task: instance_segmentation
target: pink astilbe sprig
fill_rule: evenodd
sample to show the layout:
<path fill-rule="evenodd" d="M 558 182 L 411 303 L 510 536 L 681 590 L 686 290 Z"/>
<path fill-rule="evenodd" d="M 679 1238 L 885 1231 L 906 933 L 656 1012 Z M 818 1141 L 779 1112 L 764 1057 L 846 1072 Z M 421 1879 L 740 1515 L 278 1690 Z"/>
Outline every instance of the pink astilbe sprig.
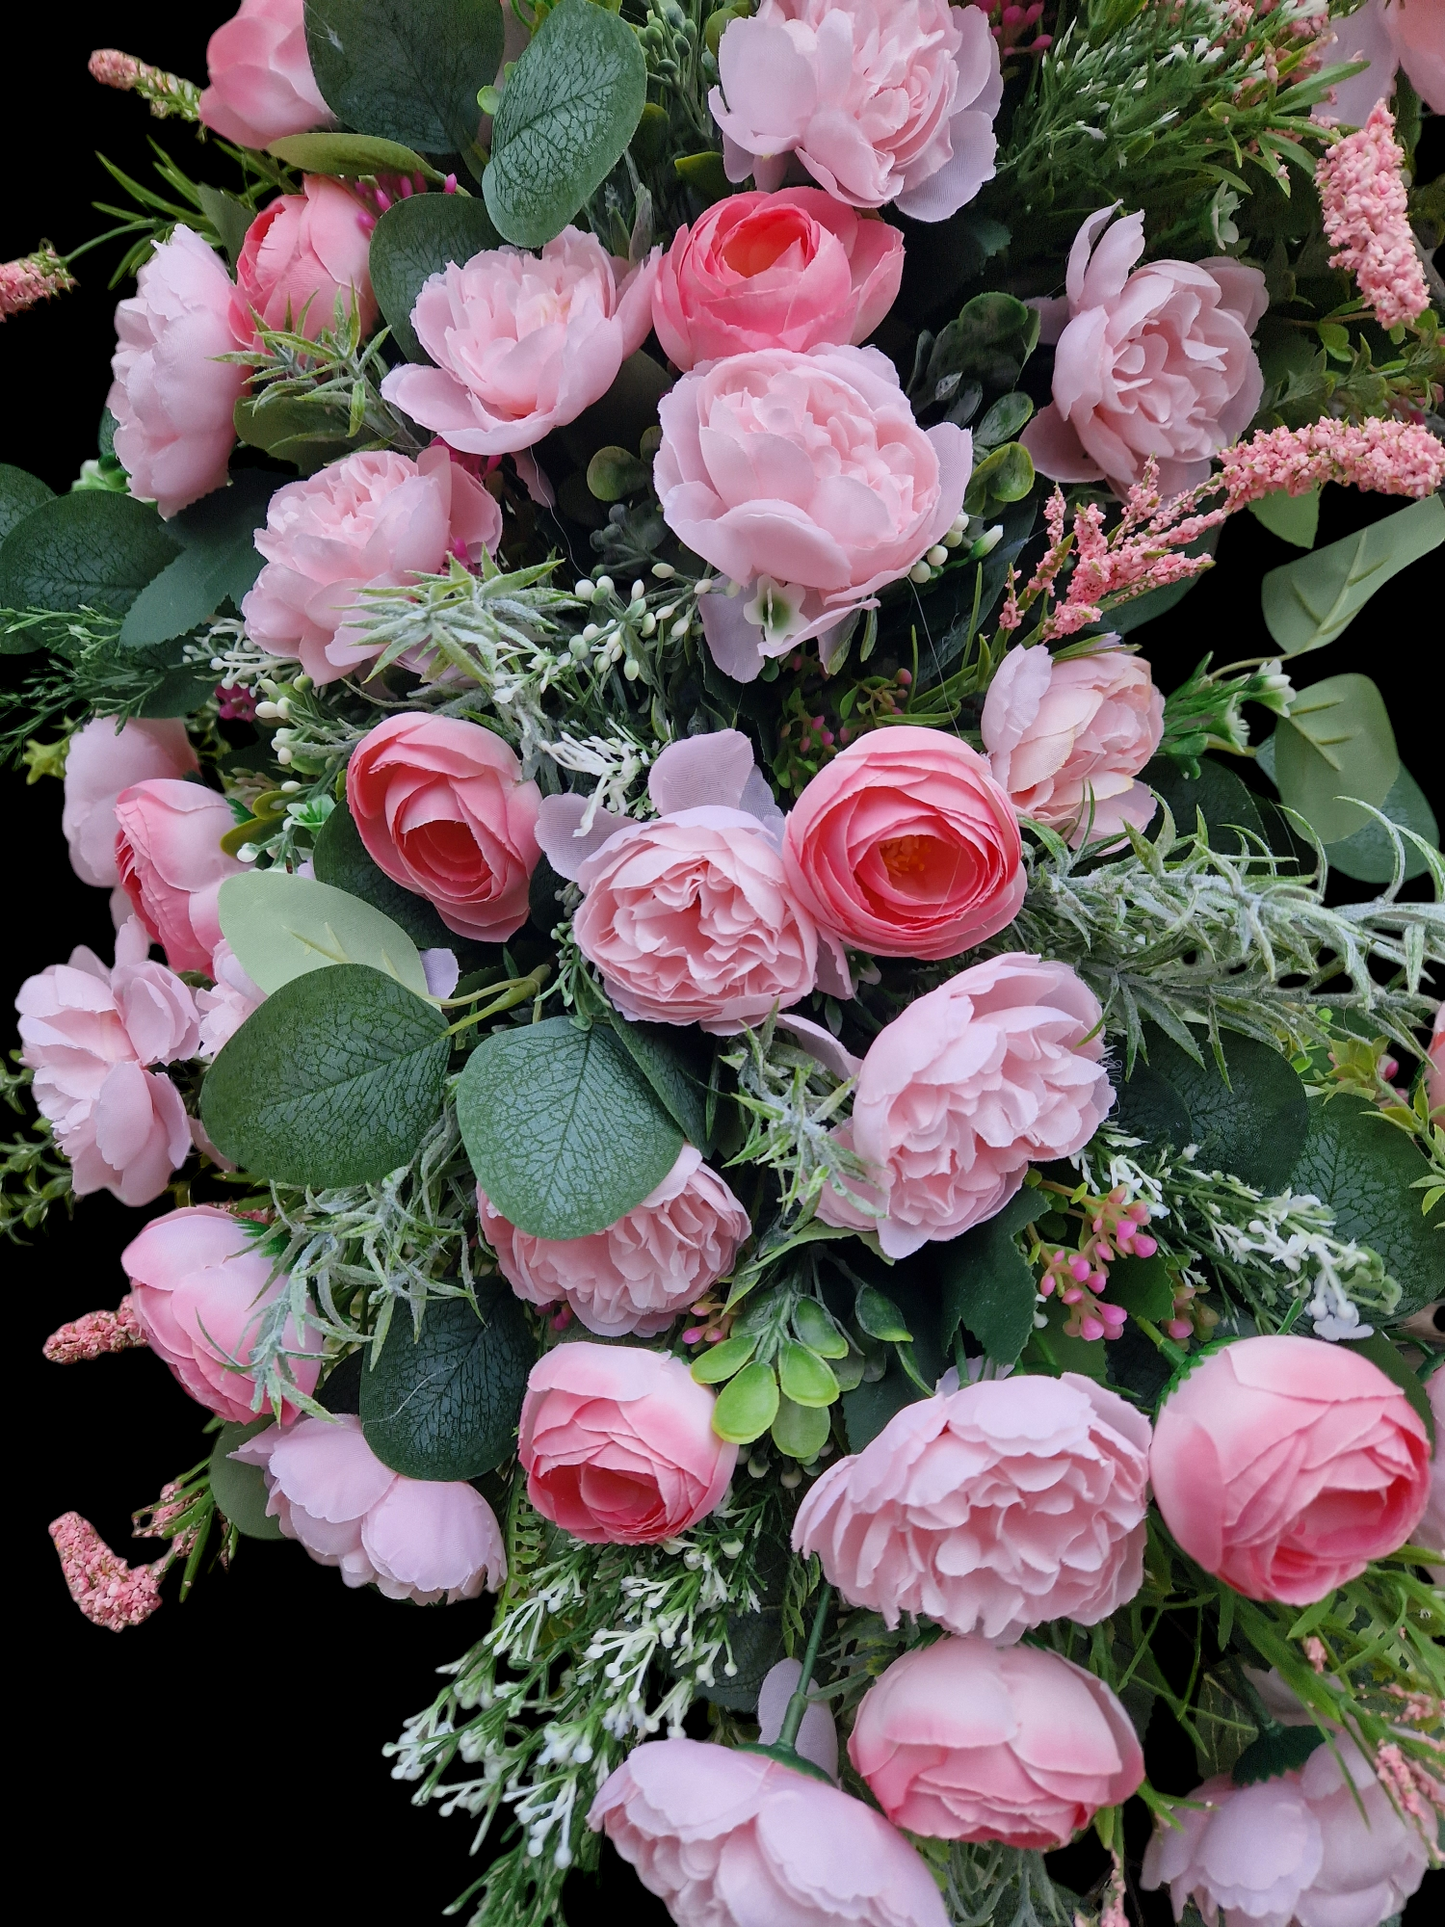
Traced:
<path fill-rule="evenodd" d="M 1329 264 L 1352 272 L 1363 298 L 1383 328 L 1416 321 L 1429 305 L 1429 291 L 1408 219 L 1406 187 L 1402 176 L 1405 154 L 1394 138 L 1395 120 L 1383 101 L 1377 103 L 1362 128 L 1338 141 L 1317 163 L 1316 174 L 1326 238 L 1335 250 Z"/>
<path fill-rule="evenodd" d="M 171 1558 L 170 1554 L 151 1565 L 131 1567 L 110 1548 L 87 1520 L 73 1510 L 54 1520 L 48 1529 L 57 1551 L 68 1590 L 79 1609 L 93 1624 L 118 1632 L 145 1621 L 161 1604 L 160 1579 Z"/>
<path fill-rule="evenodd" d="M 1439 1832 L 1439 1817 L 1445 1814 L 1445 1784 L 1417 1761 L 1407 1758 L 1399 1746 L 1391 1741 L 1378 1748 L 1374 1763 L 1379 1778 L 1402 1812 L 1414 1820 L 1425 1842 L 1432 1866 L 1442 1865 L 1442 1857 L 1435 1843 Z"/>
<path fill-rule="evenodd" d="M 137 1319 L 128 1294 L 115 1311 L 95 1310 L 58 1328 L 44 1343 L 43 1355 L 49 1362 L 64 1364 L 89 1360 L 105 1355 L 148 1345 L 148 1340 Z"/>
<path fill-rule="evenodd" d="M 1303 494 L 1327 482 L 1385 494 L 1424 498 L 1445 485 L 1445 444 L 1420 423 L 1372 418 L 1357 423 L 1324 419 L 1302 428 L 1264 430 L 1221 453 L 1219 471 L 1202 492 L 1223 487 L 1230 514 L 1272 493 Z"/>
<path fill-rule="evenodd" d="M 36 250 L 26 256 L 0 264 L 0 321 L 75 287 L 77 283 L 62 258 L 48 241 L 42 241 Z"/>
<path fill-rule="evenodd" d="M 87 64 L 91 77 L 101 84 L 122 91 L 134 91 L 147 102 L 154 117 L 165 118 L 176 115 L 190 122 L 198 122 L 200 89 L 196 84 L 158 68 L 116 49 L 100 49 L 92 53 Z"/>

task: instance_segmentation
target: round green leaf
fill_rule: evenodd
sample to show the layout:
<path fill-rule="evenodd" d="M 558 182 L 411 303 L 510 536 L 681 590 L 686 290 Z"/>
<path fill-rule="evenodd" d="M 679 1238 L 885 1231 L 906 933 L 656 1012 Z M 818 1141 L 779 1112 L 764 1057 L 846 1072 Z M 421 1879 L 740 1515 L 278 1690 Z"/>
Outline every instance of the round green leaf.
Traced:
<path fill-rule="evenodd" d="M 757 1338 L 755 1334 L 743 1333 L 725 1339 L 700 1354 L 691 1365 L 691 1376 L 699 1383 L 714 1384 L 723 1382 L 735 1375 L 751 1358 L 756 1348 Z"/>
<path fill-rule="evenodd" d="M 342 121 L 368 135 L 385 137 L 431 154 L 466 153 L 474 146 L 480 123 L 478 90 L 494 81 L 502 56 L 504 29 L 498 0 L 305 0 L 306 41 L 317 85 L 325 101 Z"/>
<path fill-rule="evenodd" d="M 1186 1106 L 1172 1084 L 1154 1068 L 1139 1059 L 1129 1079 L 1116 1086 L 1116 1107 L 1111 1119 L 1121 1130 L 1150 1144 L 1168 1144 L 1181 1151 L 1192 1139 L 1192 1123 Z"/>
<path fill-rule="evenodd" d="M 85 607 L 122 617 L 145 586 L 178 555 L 180 545 L 160 519 L 153 505 L 107 490 L 83 490 L 47 500 L 13 526 L 0 547 L 0 606 L 72 612 Z"/>
<path fill-rule="evenodd" d="M 1287 1059 L 1263 1043 L 1227 1032 L 1221 1040 L 1230 1083 L 1223 1080 L 1206 1041 L 1201 1042 L 1206 1062 L 1198 1064 L 1156 1026 L 1144 1027 L 1150 1068 L 1173 1088 L 1190 1116 L 1192 1141 L 1199 1145 L 1199 1168 L 1226 1170 L 1264 1193 L 1276 1193 L 1289 1184 L 1309 1129 L 1308 1101 L 1301 1080 Z"/>
<path fill-rule="evenodd" d="M 773 1366 L 754 1361 L 745 1366 L 724 1388 L 717 1400 L 712 1417 L 713 1430 L 723 1439 L 740 1444 L 751 1443 L 769 1429 L 779 1409 L 779 1390 Z"/>
<path fill-rule="evenodd" d="M 494 1469 L 514 1453 L 517 1421 L 535 1351 L 520 1304 L 506 1286 L 481 1284 L 477 1291 L 479 1315 L 464 1298 L 437 1300 L 426 1305 L 420 1334 L 414 1337 L 409 1318 L 394 1317 L 378 1361 L 361 1373 L 360 1412 L 365 1440 L 381 1461 L 405 1477 L 440 1481 L 467 1480 Z"/>
<path fill-rule="evenodd" d="M 272 869 L 235 874 L 224 881 L 219 892 L 220 927 L 245 972 L 266 994 L 307 973 L 343 963 L 365 964 L 392 978 L 423 999 L 430 994 L 416 944 L 391 919 L 366 902 L 324 882 Z"/>
<path fill-rule="evenodd" d="M 397 342 L 411 362 L 430 361 L 412 327 L 411 314 L 424 282 L 451 264 L 464 265 L 480 252 L 498 247 L 502 243 L 481 199 L 451 194 L 424 194 L 399 200 L 380 217 L 371 239 L 369 271 L 376 298 Z"/>
<path fill-rule="evenodd" d="M 804 1464 L 811 1463 L 828 1440 L 831 1428 L 830 1414 L 826 1408 L 796 1402 L 785 1395 L 780 1399 L 778 1410 L 771 1427 L 772 1438 L 780 1451 Z"/>
<path fill-rule="evenodd" d="M 228 1455 L 273 1422 L 268 1416 L 246 1423 L 227 1423 L 218 1433 L 210 1462 L 211 1489 L 220 1512 L 245 1537 L 274 1541 L 283 1538 L 279 1518 L 267 1515 L 268 1490 L 262 1468 L 233 1461 Z"/>
<path fill-rule="evenodd" d="M 403 930 L 419 948 L 456 947 L 459 938 L 444 925 L 428 900 L 398 885 L 373 862 L 361 839 L 344 798 L 327 817 L 313 849 L 313 865 L 316 878 L 372 905 Z"/>
<path fill-rule="evenodd" d="M 834 1359 L 846 1357 L 850 1349 L 846 1336 L 822 1304 L 812 1297 L 800 1297 L 793 1307 L 792 1320 L 794 1331 L 800 1342 L 823 1358 Z"/>
<path fill-rule="evenodd" d="M 1347 839 L 1373 822 L 1355 802 L 1381 806 L 1395 782 L 1400 768 L 1393 730 L 1379 688 L 1367 676 L 1351 673 L 1328 678 L 1298 693 L 1275 733 L 1275 778 L 1283 803 L 1305 818 L 1323 843 Z"/>
<path fill-rule="evenodd" d="M 780 1380 L 784 1397 L 801 1406 L 824 1407 L 831 1405 L 839 1395 L 838 1382 L 826 1362 L 800 1344 L 787 1339 L 780 1348 L 778 1362 Z"/>
<path fill-rule="evenodd" d="M 1332 868 L 1356 880 L 1374 884 L 1386 884 L 1394 877 L 1396 856 L 1394 841 L 1383 827 L 1372 820 L 1350 837 L 1328 845 L 1325 851 Z M 1426 796 L 1409 771 L 1402 766 L 1390 790 L 1379 807 L 1390 821 L 1423 837 L 1430 845 L 1439 848 L 1438 822 Z M 1407 881 L 1425 873 L 1429 866 L 1423 852 L 1404 839 L 1404 877 Z"/>

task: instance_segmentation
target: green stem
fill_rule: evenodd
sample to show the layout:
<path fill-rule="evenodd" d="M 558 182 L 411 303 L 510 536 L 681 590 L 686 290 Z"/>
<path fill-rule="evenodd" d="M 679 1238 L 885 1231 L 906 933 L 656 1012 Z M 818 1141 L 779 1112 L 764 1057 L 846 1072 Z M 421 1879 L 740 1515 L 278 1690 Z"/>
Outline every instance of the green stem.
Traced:
<path fill-rule="evenodd" d="M 486 1006 L 470 1013 L 447 1028 L 446 1035 L 455 1036 L 465 1029 L 539 995 L 550 972 L 550 965 L 539 966 L 525 978 L 509 981 L 502 989 L 502 994 Z"/>
<path fill-rule="evenodd" d="M 826 1618 L 832 1602 L 832 1588 L 825 1583 L 821 1587 L 818 1607 L 804 1655 L 799 1681 L 789 1701 L 777 1743 L 781 1747 L 795 1748 L 802 1722 L 810 1704 L 809 1691 L 813 1672 L 821 1645 Z"/>
<path fill-rule="evenodd" d="M 1169 1361 L 1177 1366 L 1185 1363 L 1189 1355 L 1183 1348 L 1163 1334 L 1153 1322 L 1135 1312 L 1135 1322 Z"/>

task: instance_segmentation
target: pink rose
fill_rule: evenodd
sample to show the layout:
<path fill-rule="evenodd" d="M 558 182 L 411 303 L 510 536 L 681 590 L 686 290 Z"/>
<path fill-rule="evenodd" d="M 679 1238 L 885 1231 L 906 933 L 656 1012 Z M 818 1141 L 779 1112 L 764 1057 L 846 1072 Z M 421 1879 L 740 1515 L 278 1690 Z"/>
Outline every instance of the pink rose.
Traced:
<path fill-rule="evenodd" d="M 317 1563 L 338 1567 L 348 1588 L 374 1583 L 385 1597 L 425 1604 L 472 1599 L 501 1585 L 507 1570 L 501 1531 L 492 1509 L 471 1484 L 463 1481 L 422 1481 L 395 1474 L 374 1455 L 364 1439 L 359 1418 L 347 1415 L 325 1420 L 308 1416 L 285 1428 L 268 1428 L 230 1454 L 234 1459 L 263 1467 L 269 1491 L 267 1512 L 278 1519 L 284 1535 L 298 1540 Z"/>
<path fill-rule="evenodd" d="M 652 1336 L 670 1325 L 680 1309 L 691 1304 L 732 1267 L 738 1248 L 752 1231 L 747 1212 L 722 1178 L 703 1162 L 700 1151 L 685 1144 L 671 1172 L 649 1196 L 604 1231 L 571 1240 L 547 1239 L 524 1233 L 499 1214 L 479 1188 L 480 1230 L 497 1254 L 498 1265 L 518 1297 L 541 1307 L 564 1301 L 588 1330 L 607 1336 Z"/>
<path fill-rule="evenodd" d="M 828 1578 L 851 1605 L 871 1607 L 893 1628 L 902 1612 L 926 1615 L 954 1633 L 1012 1642 L 1033 1626 L 1061 1617 L 1091 1626 L 1133 1597 L 1142 1583 L 1150 1423 L 1112 1392 L 1074 1373 L 1059 1378 L 1015 1375 L 906 1405 L 861 1453 L 832 1465 L 809 1490 L 794 1522 L 793 1545 L 803 1555 L 818 1554 Z"/>
<path fill-rule="evenodd" d="M 532 1368 L 521 1413 L 518 1451 L 532 1507 L 573 1536 L 588 1543 L 647 1544 L 675 1537 L 715 1510 L 725 1494 L 736 1463 L 737 1447 L 712 1431 L 713 1393 L 695 1381 L 680 1359 L 638 1348 L 574 1342 L 557 1345 Z"/>
<path fill-rule="evenodd" d="M 171 1211 L 151 1221 L 123 1252 L 120 1260 L 131 1282 L 130 1304 L 150 1344 L 191 1397 L 226 1420 L 243 1423 L 255 1418 L 255 1378 L 227 1362 L 249 1365 L 265 1311 L 288 1292 L 287 1277 L 272 1278 L 273 1263 L 261 1247 L 259 1227 L 212 1206 L 193 1206 Z M 319 1376 L 321 1338 L 308 1327 L 299 1332 L 291 1319 L 283 1332 L 290 1370 L 296 1386 L 309 1396 Z M 295 1407 L 285 1404 L 283 1422 L 295 1416 Z"/>
<path fill-rule="evenodd" d="M 971 7 L 953 8 L 944 0 L 762 0 L 756 14 L 729 22 L 718 48 L 721 87 L 712 90 L 708 104 L 723 135 L 728 178 L 739 182 L 751 174 L 760 189 L 780 186 L 791 153 L 829 194 L 851 206 L 875 208 L 892 201 L 901 212 L 923 221 L 943 221 L 969 201 L 993 175 L 996 141 L 991 124 L 1002 100 L 1000 57 L 986 20 Z"/>
<path fill-rule="evenodd" d="M 1104 1068 L 1099 1001 L 1067 965 L 1014 952 L 971 967 L 915 1001 L 872 1041 L 859 1074 L 851 1119 L 838 1136 L 872 1167 L 886 1215 L 880 1221 L 859 1212 L 829 1189 L 820 1196 L 819 1214 L 827 1223 L 877 1231 L 884 1251 L 896 1260 L 932 1239 L 949 1239 L 996 1214 L 1020 1187 L 1030 1161 L 1070 1156 L 1088 1141 L 1110 1110 L 1114 1095 Z"/>
<path fill-rule="evenodd" d="M 771 348 L 733 356 L 683 376 L 658 405 L 663 437 L 653 468 L 664 517 L 676 536 L 747 593 L 707 596 L 701 606 L 710 651 L 722 671 L 744 682 L 755 679 L 764 657 L 782 655 L 799 642 L 838 628 L 846 616 L 871 604 L 877 590 L 903 576 L 945 535 L 960 512 L 970 472 L 972 445 L 968 433 L 950 424 L 920 430 L 892 365 L 878 350 L 837 345 L 800 353 Z"/>
<path fill-rule="evenodd" d="M 360 623 L 365 611 L 363 588 L 406 585 L 415 574 L 443 573 L 452 554 L 476 564 L 484 552 L 494 552 L 502 533 L 501 511 L 494 497 L 438 446 L 413 459 L 387 451 L 361 451 L 280 489 L 270 498 L 266 529 L 257 533 L 256 546 L 267 562 L 241 605 L 250 636 L 272 655 L 298 657 L 317 685 L 329 683 L 381 653 Z"/>
<path fill-rule="evenodd" d="M 815 919 L 849 945 L 880 955 L 936 960 L 957 956 L 1009 925 L 1022 905 L 1026 886 L 1017 816 L 1008 795 L 978 752 L 943 731 L 900 724 L 869 733 L 845 749 L 807 784 L 788 818 L 783 855 L 791 885 Z"/>
<path fill-rule="evenodd" d="M 648 1890 L 661 1897 L 677 1927 L 821 1927 L 845 1921 L 852 1927 L 946 1927 L 941 1896 L 917 1850 L 862 1801 L 761 1755 L 678 1737 L 637 1745 L 604 1782 L 587 1817 L 591 1828 L 605 1833 Z"/>
<path fill-rule="evenodd" d="M 196 1005 L 199 1016 L 199 1037 L 197 1056 L 213 1059 L 264 999 L 264 994 L 242 968 L 228 941 L 223 937 L 215 947 L 211 963 L 213 987 L 196 992 Z"/>
<path fill-rule="evenodd" d="M 167 778 L 146 780 L 122 791 L 114 803 L 117 822 L 116 857 L 120 880 L 151 940 L 162 945 L 173 968 L 211 974 L 211 957 L 221 936 L 217 901 L 221 882 L 244 867 L 220 848 L 221 839 L 236 823 L 227 799 L 197 783 Z"/>
<path fill-rule="evenodd" d="M 117 346 L 112 362 L 114 378 L 106 403 L 116 421 L 114 448 L 137 498 L 154 501 L 165 518 L 226 483 L 228 459 L 236 440 L 233 413 L 248 378 L 247 368 L 221 359 L 246 345 L 232 329 L 233 285 L 219 257 L 184 225 L 176 227 L 139 270 L 136 295 L 119 303 L 116 310 Z"/>
<path fill-rule="evenodd" d="M 383 396 L 460 451 L 489 456 L 526 449 L 608 393 L 625 358 L 639 349 L 650 330 L 652 292 L 660 249 L 635 268 L 608 255 L 596 237 L 568 226 L 536 256 L 511 247 L 482 251 L 462 267 L 452 263 L 424 284 L 412 312 L 413 328 L 436 367 L 411 364 L 394 369 L 382 382 Z"/>
<path fill-rule="evenodd" d="M 316 86 L 305 41 L 303 0 L 243 0 L 238 14 L 212 34 L 206 51 L 210 86 L 200 95 L 201 122 L 240 146 L 260 149 L 281 138 L 331 124 L 332 117 Z"/>
<path fill-rule="evenodd" d="M 893 1823 L 925 1837 L 1005 1844 L 1042 1851 L 1064 1846 L 1102 1807 L 1119 1804 L 1136 1790 L 1144 1776 L 1143 1754 L 1127 1713 L 1110 1689 L 1093 1675 L 1049 1650 L 1022 1645 L 996 1649 L 983 1639 L 946 1637 L 895 1660 L 862 1700 L 848 1748 L 853 1763 Z"/>
<path fill-rule="evenodd" d="M 150 778 L 179 778 L 200 768 L 181 719 L 127 721 L 117 730 L 115 718 L 95 717 L 71 738 L 66 753 L 62 829 L 69 846 L 72 867 L 83 882 L 104 888 L 118 883 L 115 855 L 116 834 L 115 801 L 121 791 Z"/>
<path fill-rule="evenodd" d="M 1156 752 L 1163 733 L 1163 696 L 1153 685 L 1148 663 L 1123 649 L 1107 648 L 1058 662 L 1043 645 L 1010 650 L 990 683 L 981 719 L 983 741 L 995 779 L 1007 790 L 1019 812 L 1067 833 L 1071 845 L 1118 835 L 1126 823 L 1142 830 L 1155 814 L 1156 801 L 1147 786 L 1133 779 Z"/>
<path fill-rule="evenodd" d="M 540 854 L 535 831 L 541 795 L 535 782 L 524 780 L 517 755 L 493 732 L 470 721 L 412 711 L 394 715 L 371 730 L 353 752 L 347 772 L 347 799 L 360 836 L 373 860 L 395 882 L 432 902 L 447 927 L 478 942 L 502 942 L 527 920 L 529 881 Z"/>
<path fill-rule="evenodd" d="M 346 310 L 356 313 L 362 334 L 369 333 L 377 320 L 378 308 L 369 277 L 369 230 L 362 223 L 370 217 L 353 194 L 337 180 L 306 174 L 301 195 L 282 195 L 261 210 L 249 227 L 237 262 L 234 327 L 241 338 L 253 337 L 258 321 L 269 329 L 291 329 L 313 338 L 335 326 L 338 296 Z"/>
<path fill-rule="evenodd" d="M 1118 203 L 1088 217 L 1073 243 L 1068 262 L 1066 303 L 1056 303 L 1044 335 L 1057 341 L 1051 403 L 1032 419 L 1020 437 L 1040 473 L 1066 483 L 1107 479 L 1120 496 L 1141 479 L 1148 457 L 1157 458 L 1161 491 L 1169 498 L 1207 479 L 1212 456 L 1241 435 L 1259 406 L 1264 380 L 1250 338 L 1268 303 L 1262 272 L 1228 257 L 1200 262 L 1155 260 L 1131 273 L 1145 248 L 1143 214 L 1128 215 L 1104 234 Z"/>
<path fill-rule="evenodd" d="M 1428 1503 L 1430 1476 L 1428 1434 L 1402 1389 L 1348 1345 L 1292 1336 L 1266 1335 L 1235 1341 L 1195 1364 L 1157 1414 L 1150 1458 L 1151 1481 L 1164 1521 L 1185 1553 L 1248 1598 L 1304 1605 L 1321 1599 L 1409 1540 Z"/>
<path fill-rule="evenodd" d="M 1432 1120 L 1445 1110 L 1445 1002 L 1437 1008 L 1428 1052 L 1425 1072 L 1427 1096 Z"/>
<path fill-rule="evenodd" d="M 861 343 L 879 325 L 897 297 L 903 268 L 903 240 L 898 230 L 879 220 L 863 220 L 817 189 L 798 188 L 779 193 L 741 193 L 715 203 L 690 228 L 680 227 L 662 264 L 652 299 L 653 326 L 672 364 L 685 371 L 702 361 L 771 347 L 803 352 L 819 344 Z"/>

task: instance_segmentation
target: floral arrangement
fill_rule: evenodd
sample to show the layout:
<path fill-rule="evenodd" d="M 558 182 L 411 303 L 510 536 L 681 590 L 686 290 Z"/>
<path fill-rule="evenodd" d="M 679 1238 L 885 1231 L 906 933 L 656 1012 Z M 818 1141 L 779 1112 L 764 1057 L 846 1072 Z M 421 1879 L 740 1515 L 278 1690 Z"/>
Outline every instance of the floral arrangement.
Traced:
<path fill-rule="evenodd" d="M 1445 542 L 1440 283 L 1423 249 L 1441 204 L 1410 184 L 1422 118 L 1445 109 L 1445 22 L 1433 0 L 725 0 L 247 0 L 211 40 L 207 88 L 106 50 L 90 71 L 196 131 L 203 179 L 159 147 L 159 190 L 120 175 L 124 294 L 99 453 L 69 494 L 0 468 L 0 629 L 21 671 L 5 711 L 6 753 L 62 783 L 71 862 L 114 909 L 113 959 L 82 948 L 21 985 L 3 1221 L 13 1237 L 99 1190 L 148 1213 L 120 1258 L 129 1289 L 49 1340 L 58 1364 L 149 1345 L 209 1416 L 206 1454 L 138 1515 L 160 1556 L 132 1568 L 75 1512 L 51 1528 L 71 1596 L 100 1627 L 131 1627 L 212 1569 L 280 1537 L 394 1600 L 457 1606 L 463 1657 L 390 1751 L 417 1798 L 470 1816 L 488 1857 L 470 1897 L 482 1927 L 560 1924 L 563 1881 L 610 1840 L 679 1923 L 1120 1927 L 1134 1875 L 1193 1919 L 1379 1927 L 1440 1860 L 1445 1377 L 1432 1310 L 1445 1276 L 1445 857 L 1369 676 L 1298 677 L 1388 578 Z M 1301 552 L 1264 580 L 1269 653 L 1154 686 L 1147 634 L 1211 564 L 1221 525 L 1247 510 Z M 47 245 L 0 270 L 6 317 L 72 286 L 76 259 Z M 1201 1784 L 1183 1799 L 1149 1785 L 1141 1741 L 1157 1715 L 1193 1743 Z M 1315 546 L 1324 485 L 1403 498 L 1357 538 Z M 1110 1870 L 1082 1896 L 1051 1882 L 1041 1856 L 1094 1829 Z M 1127 1802 L 1153 1826 L 1140 1866 L 1125 1864 Z"/>

